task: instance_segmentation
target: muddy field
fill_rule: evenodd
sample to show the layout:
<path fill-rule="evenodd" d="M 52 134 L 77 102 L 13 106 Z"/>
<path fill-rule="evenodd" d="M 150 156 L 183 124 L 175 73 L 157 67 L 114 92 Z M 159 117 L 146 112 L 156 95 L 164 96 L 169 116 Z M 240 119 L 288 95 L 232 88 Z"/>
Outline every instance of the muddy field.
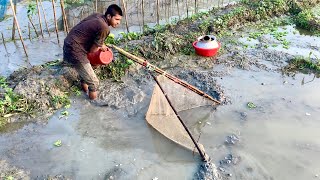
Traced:
<path fill-rule="evenodd" d="M 36 110 L 32 115 L 15 115 L 9 118 L 9 124 L 1 128 L 0 141 L 0 179 L 222 179 L 246 180 L 251 179 L 267 180 L 276 179 L 320 179 L 320 146 L 319 135 L 320 121 L 319 70 L 315 69 L 320 60 L 320 38 L 308 31 L 303 30 L 290 21 L 290 16 L 286 15 L 252 23 L 235 24 L 226 32 L 214 30 L 223 46 L 217 57 L 211 58 L 200 57 L 191 50 L 186 53 L 173 48 L 170 52 L 158 51 L 147 44 L 162 37 L 161 34 L 145 36 L 138 40 L 126 42 L 120 46 L 140 47 L 139 52 L 144 58 L 152 57 L 151 62 L 200 89 L 223 103 L 217 107 L 201 107 L 179 112 L 180 116 L 194 134 L 201 134 L 199 141 L 204 147 L 211 158 L 212 166 L 201 166 L 200 158 L 189 151 L 168 140 L 146 123 L 145 119 L 155 82 L 151 78 L 146 69 L 137 64 L 133 64 L 119 83 L 110 78 L 101 79 L 99 99 L 95 101 L 89 101 L 86 94 L 79 91 L 75 72 L 71 69 L 63 66 L 58 62 L 53 62 L 15 72 L 8 77 L 9 86 L 13 88 L 15 93 L 21 94 L 25 99 L 32 100 Z M 202 21 L 196 20 L 191 23 L 181 23 L 166 33 L 173 38 L 188 30 L 193 31 Z M 96 69 L 98 74 L 106 74 L 106 68 Z M 228 8 L 217 12 L 221 14 L 232 11 Z M 178 31 L 178 35 L 171 32 Z"/>

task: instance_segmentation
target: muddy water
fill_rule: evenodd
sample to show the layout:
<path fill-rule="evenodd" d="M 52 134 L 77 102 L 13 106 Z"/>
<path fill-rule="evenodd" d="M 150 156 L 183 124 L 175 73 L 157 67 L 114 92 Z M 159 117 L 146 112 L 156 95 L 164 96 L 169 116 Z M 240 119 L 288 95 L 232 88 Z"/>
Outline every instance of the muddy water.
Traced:
<path fill-rule="evenodd" d="M 233 174 L 232 179 L 313 179 L 316 175 L 320 173 L 320 138 L 319 130 L 320 126 L 320 103 L 319 87 L 320 80 L 316 79 L 312 82 L 304 85 L 300 85 L 303 78 L 312 80 L 314 76 L 304 75 L 299 75 L 294 79 L 287 77 L 281 77 L 278 73 L 262 72 L 251 72 L 236 70 L 231 77 L 224 77 L 221 81 L 226 91 L 234 102 L 230 105 L 220 107 L 208 121 L 211 125 L 204 126 L 202 136 L 202 143 L 206 145 L 209 153 L 226 172 Z M 224 163 L 220 164 L 220 161 L 225 159 L 230 154 L 238 158 L 238 162 L 227 164 Z M 235 145 L 230 145 L 225 142 L 231 134 L 237 135 L 240 141 L 235 141 Z M 245 105 L 249 102 L 253 102 L 258 108 L 250 109 Z"/>

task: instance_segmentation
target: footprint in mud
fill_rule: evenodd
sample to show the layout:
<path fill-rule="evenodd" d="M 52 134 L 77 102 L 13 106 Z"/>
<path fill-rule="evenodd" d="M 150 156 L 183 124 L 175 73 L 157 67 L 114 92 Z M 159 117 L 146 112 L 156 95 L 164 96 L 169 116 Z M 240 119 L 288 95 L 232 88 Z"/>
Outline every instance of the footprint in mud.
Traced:
<path fill-rule="evenodd" d="M 121 176 L 125 175 L 126 173 L 122 168 L 118 167 L 115 167 L 107 171 L 105 175 L 104 180 L 108 180 L 121 179 Z"/>

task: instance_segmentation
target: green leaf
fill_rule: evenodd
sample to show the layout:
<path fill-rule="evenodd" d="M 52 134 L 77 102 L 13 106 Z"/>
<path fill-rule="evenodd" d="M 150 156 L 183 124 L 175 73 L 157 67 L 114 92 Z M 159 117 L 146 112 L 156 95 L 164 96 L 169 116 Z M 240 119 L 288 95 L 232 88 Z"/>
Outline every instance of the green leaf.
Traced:
<path fill-rule="evenodd" d="M 56 140 L 58 141 L 54 142 L 54 146 L 58 147 L 62 146 L 62 141 L 60 140 Z"/>
<path fill-rule="evenodd" d="M 252 102 L 248 102 L 247 105 L 248 108 L 252 109 L 258 107 Z"/>

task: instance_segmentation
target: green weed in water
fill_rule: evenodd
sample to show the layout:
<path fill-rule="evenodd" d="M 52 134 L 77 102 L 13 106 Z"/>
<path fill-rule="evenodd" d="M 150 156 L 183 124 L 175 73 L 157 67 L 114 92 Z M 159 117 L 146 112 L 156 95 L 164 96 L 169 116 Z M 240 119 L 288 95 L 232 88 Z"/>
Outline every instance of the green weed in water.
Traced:
<path fill-rule="evenodd" d="M 57 140 L 56 143 L 55 141 L 53 145 L 57 147 L 61 147 L 62 145 L 62 141 L 61 140 Z"/>

